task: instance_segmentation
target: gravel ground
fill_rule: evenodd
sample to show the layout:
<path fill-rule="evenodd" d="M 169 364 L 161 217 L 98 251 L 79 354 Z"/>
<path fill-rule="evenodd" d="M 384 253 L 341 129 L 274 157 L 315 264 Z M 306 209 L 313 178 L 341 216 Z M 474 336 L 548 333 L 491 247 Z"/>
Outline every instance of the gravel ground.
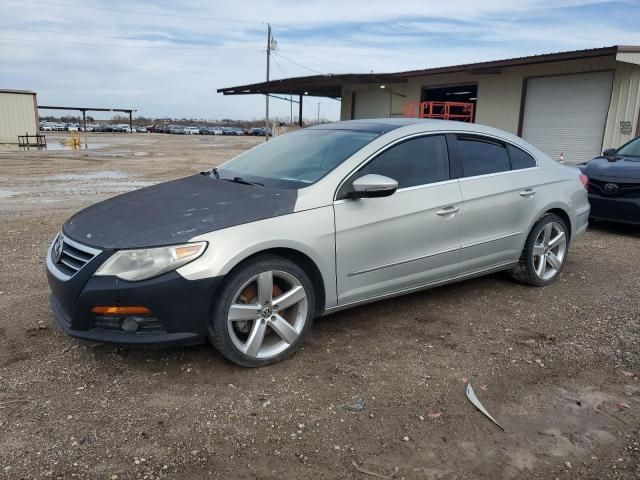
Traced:
<path fill-rule="evenodd" d="M 170 478 L 527 479 L 640 479 L 640 229 L 598 223 L 573 246 L 560 282 L 543 289 L 524 287 L 499 274 L 373 304 L 318 319 L 304 349 L 285 362 L 258 370 L 242 369 L 224 361 L 208 346 L 174 349 L 126 349 L 84 343 L 64 335 L 50 314 L 43 258 L 49 243 L 61 224 L 76 210 L 108 196 L 209 168 L 261 141 L 253 137 L 183 137 L 151 134 L 145 135 L 94 135 L 89 141 L 100 148 L 78 151 L 22 152 L 0 148 L 0 478 L 78 478 L 89 479 Z M 466 381 L 505 430 L 500 430 L 469 403 L 464 393 Z M 48 135 L 50 143 L 55 146 L 62 136 Z"/>

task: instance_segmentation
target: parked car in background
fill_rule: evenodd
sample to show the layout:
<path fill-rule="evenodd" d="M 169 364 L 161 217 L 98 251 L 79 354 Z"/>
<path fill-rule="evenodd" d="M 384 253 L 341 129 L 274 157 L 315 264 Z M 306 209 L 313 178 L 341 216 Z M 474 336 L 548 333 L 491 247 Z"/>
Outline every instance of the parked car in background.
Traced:
<path fill-rule="evenodd" d="M 44 122 L 40 124 L 40 130 L 43 131 L 53 131 L 54 129 L 52 125 L 48 123 L 44 123 Z"/>
<path fill-rule="evenodd" d="M 171 125 L 168 130 L 170 134 L 185 134 L 185 128 L 184 126 L 176 125 Z"/>
<path fill-rule="evenodd" d="M 585 176 L 578 169 L 557 163 L 519 137 L 496 129 L 475 124 L 435 120 L 386 118 L 324 124 L 289 133 L 248 151 L 210 171 L 151 186 L 100 202 L 72 216 L 54 239 L 46 257 L 52 309 L 59 324 L 69 335 L 93 341 L 145 345 L 182 345 L 209 340 L 228 360 L 252 368 L 277 362 L 296 352 L 311 327 L 314 317 L 362 304 L 502 270 L 509 270 L 516 280 L 532 286 L 546 286 L 559 279 L 570 245 L 586 231 L 589 213 Z"/>
<path fill-rule="evenodd" d="M 640 136 L 618 148 L 605 149 L 603 155 L 578 166 L 589 179 L 589 199 L 591 206 L 591 218 L 640 225 Z"/>
<path fill-rule="evenodd" d="M 266 132 L 265 128 L 259 127 L 257 128 L 252 128 L 252 135 L 257 136 L 266 136 Z"/>
<path fill-rule="evenodd" d="M 211 130 L 212 134 L 215 135 L 223 135 L 223 130 L 219 127 L 213 127 Z"/>
<path fill-rule="evenodd" d="M 198 127 L 190 126 L 186 126 L 188 127 L 184 127 L 184 134 L 189 135 L 199 135 L 200 133 L 200 131 Z"/>
<path fill-rule="evenodd" d="M 141 133 L 147 133 L 148 131 L 146 127 L 142 126 L 138 126 L 134 128 L 136 128 L 136 132 Z"/>

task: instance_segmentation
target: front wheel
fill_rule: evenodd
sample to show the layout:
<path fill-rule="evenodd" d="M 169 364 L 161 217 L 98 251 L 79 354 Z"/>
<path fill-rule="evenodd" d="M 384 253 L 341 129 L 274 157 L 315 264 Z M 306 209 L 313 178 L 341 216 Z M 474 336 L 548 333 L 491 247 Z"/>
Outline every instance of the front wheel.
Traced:
<path fill-rule="evenodd" d="M 568 249 L 568 229 L 563 219 L 554 214 L 545 214 L 534 226 L 529 235 L 526 242 L 518 264 L 511 272 L 512 276 L 518 281 L 535 286 L 545 286 L 557 280 L 566 260 Z"/>
<path fill-rule="evenodd" d="M 305 271 L 290 260 L 276 256 L 263 256 L 251 260 L 231 273 L 214 299 L 209 326 L 211 343 L 227 359 L 239 365 L 247 367 L 259 367 L 279 362 L 295 352 L 311 327 L 315 310 L 315 296 L 311 282 Z"/>

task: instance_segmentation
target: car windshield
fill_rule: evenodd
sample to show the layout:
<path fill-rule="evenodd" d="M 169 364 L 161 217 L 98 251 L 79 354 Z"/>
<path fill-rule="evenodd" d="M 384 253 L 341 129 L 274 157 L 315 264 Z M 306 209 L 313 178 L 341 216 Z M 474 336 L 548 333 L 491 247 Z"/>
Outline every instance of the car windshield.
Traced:
<path fill-rule="evenodd" d="M 344 130 L 316 129 L 304 129 L 283 135 L 252 149 L 222 165 L 218 170 L 220 178 L 229 179 L 240 177 L 244 180 L 263 183 L 264 185 L 279 188 L 302 188 L 319 180 L 354 153 L 378 136 L 378 132 Z"/>
<path fill-rule="evenodd" d="M 622 156 L 627 156 L 640 157 L 640 137 L 639 137 L 620 148 L 615 154 Z"/>

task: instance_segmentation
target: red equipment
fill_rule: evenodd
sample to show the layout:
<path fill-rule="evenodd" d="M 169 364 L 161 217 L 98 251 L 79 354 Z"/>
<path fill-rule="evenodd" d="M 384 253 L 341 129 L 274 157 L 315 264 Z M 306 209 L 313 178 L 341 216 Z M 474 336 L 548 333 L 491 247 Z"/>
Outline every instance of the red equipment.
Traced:
<path fill-rule="evenodd" d="M 469 102 L 452 102 L 430 101 L 422 102 L 409 102 L 403 104 L 403 116 L 415 118 L 428 118 L 450 120 L 454 120 L 473 123 L 474 104 Z"/>

